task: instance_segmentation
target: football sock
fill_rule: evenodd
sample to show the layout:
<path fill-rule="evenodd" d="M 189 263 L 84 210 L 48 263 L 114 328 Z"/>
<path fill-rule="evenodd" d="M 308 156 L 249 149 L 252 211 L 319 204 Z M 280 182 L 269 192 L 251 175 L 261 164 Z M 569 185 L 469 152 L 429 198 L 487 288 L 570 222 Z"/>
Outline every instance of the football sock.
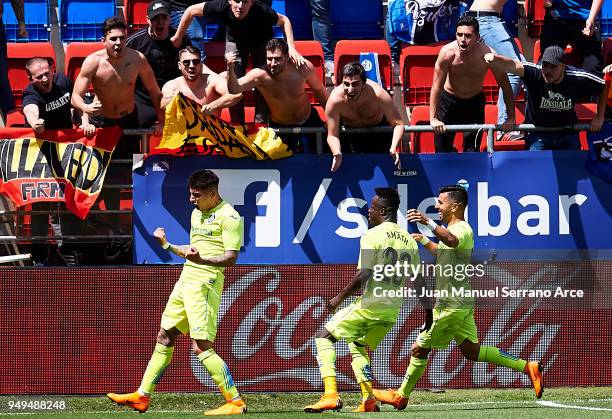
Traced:
<path fill-rule="evenodd" d="M 238 391 L 234 383 L 233 378 L 226 364 L 220 356 L 211 348 L 197 355 L 198 358 L 206 369 L 217 386 L 225 398 L 228 402 L 240 398 Z"/>
<path fill-rule="evenodd" d="M 523 373 L 527 361 L 514 356 L 496 347 L 481 345 L 478 356 L 478 361 L 491 363 L 498 366 L 504 366 Z"/>
<path fill-rule="evenodd" d="M 428 360 L 414 357 L 411 357 L 409 365 L 407 369 L 406 374 L 402 383 L 398 390 L 398 392 L 402 397 L 409 398 L 410 395 L 416 384 L 420 378 L 423 374 L 426 368 Z"/>
<path fill-rule="evenodd" d="M 323 379 L 325 390 L 325 394 L 330 394 L 337 393 L 335 361 L 336 361 L 336 354 L 333 342 L 329 339 L 325 338 L 316 338 L 315 342 L 317 349 L 317 360 L 319 367 L 321 376 Z"/>
<path fill-rule="evenodd" d="M 357 381 L 360 385 L 363 397 L 363 401 L 373 397 L 372 387 L 373 375 L 371 370 L 369 357 L 366 348 L 362 346 L 359 346 L 353 343 L 349 343 L 349 351 L 352 357 L 352 361 L 351 365 Z"/>
<path fill-rule="evenodd" d="M 174 347 L 170 347 L 157 343 L 143 376 L 141 384 L 138 390 L 140 394 L 148 395 L 152 394 L 157 384 L 161 378 L 166 368 L 170 364 L 174 351 Z"/>

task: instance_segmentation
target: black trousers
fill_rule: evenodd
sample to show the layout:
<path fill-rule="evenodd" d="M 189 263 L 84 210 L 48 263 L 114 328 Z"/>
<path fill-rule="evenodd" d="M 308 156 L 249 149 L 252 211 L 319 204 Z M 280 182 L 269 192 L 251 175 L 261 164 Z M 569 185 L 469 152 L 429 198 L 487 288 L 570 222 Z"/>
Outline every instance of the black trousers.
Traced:
<path fill-rule="evenodd" d="M 466 99 L 457 98 L 443 89 L 440 98 L 437 118 L 446 125 L 484 124 L 485 116 L 485 98 L 482 92 L 472 98 Z M 455 132 L 448 132 L 444 134 L 435 134 L 434 139 L 435 149 L 436 153 L 441 152 L 456 152 L 454 145 Z M 463 132 L 463 152 L 480 151 L 480 146 L 482 138 L 482 132 Z"/>

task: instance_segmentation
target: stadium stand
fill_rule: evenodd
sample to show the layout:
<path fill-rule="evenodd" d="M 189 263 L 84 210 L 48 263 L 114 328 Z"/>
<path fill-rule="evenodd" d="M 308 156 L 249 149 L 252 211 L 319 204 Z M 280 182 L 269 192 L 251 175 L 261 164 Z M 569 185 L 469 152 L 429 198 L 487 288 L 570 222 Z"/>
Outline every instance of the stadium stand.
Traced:
<path fill-rule="evenodd" d="M 593 103 L 577 103 L 575 107 L 576 112 L 578 120 L 578 124 L 589 124 L 596 114 L 597 110 L 597 104 Z M 579 135 L 580 139 L 581 146 L 581 150 L 588 150 L 589 148 L 587 138 L 587 131 L 580 131 Z"/>
<path fill-rule="evenodd" d="M 525 10 L 527 22 L 527 27 L 528 35 L 533 38 L 539 38 L 542 28 L 545 14 L 544 5 L 544 0 L 525 0 Z"/>
<path fill-rule="evenodd" d="M 332 22 L 332 39 L 343 40 L 384 39 L 383 30 L 384 24 L 382 2 L 379 0 L 360 0 L 358 8 L 353 0 L 335 0 L 330 2 L 330 15 Z"/>
<path fill-rule="evenodd" d="M 335 49 L 334 58 L 336 85 L 339 85 L 341 81 L 341 73 L 343 66 L 351 62 L 359 61 L 359 56 L 361 52 L 370 52 L 377 53 L 381 78 L 383 86 L 388 90 L 392 90 L 392 73 L 391 54 L 389 45 L 386 41 L 381 39 L 375 40 L 351 40 L 343 39 L 337 42 Z"/>
<path fill-rule="evenodd" d="M 8 74 L 15 101 L 16 109 L 20 110 L 21 108 L 23 90 L 30 82 L 25 67 L 26 62 L 31 58 L 37 56 L 48 58 L 52 66 L 55 67 L 56 61 L 56 57 L 55 52 L 51 43 L 7 43 L 8 67 Z"/>
<path fill-rule="evenodd" d="M 426 105 L 429 103 L 430 91 L 433 78 L 434 68 L 438 53 L 445 43 L 424 46 L 416 46 L 410 45 L 403 48 L 400 58 L 400 78 L 402 82 L 402 87 L 405 106 L 411 106 Z"/>
<path fill-rule="evenodd" d="M 608 39 L 603 40 L 603 55 L 604 65 L 608 65 L 612 63 L 612 38 L 606 38 Z"/>
<path fill-rule="evenodd" d="M 101 27 L 102 22 L 108 17 L 116 15 L 116 4 L 115 0 L 58 0 L 58 6 L 61 25 L 61 40 L 66 43 L 71 42 L 76 42 L 99 41 L 102 36 Z"/>
<path fill-rule="evenodd" d="M 24 0 L 24 12 L 26 23 L 26 29 L 29 35 L 25 38 L 19 38 L 17 35 L 19 27 L 14 11 L 9 0 L 3 1 L 3 12 L 2 19 L 4 23 L 5 31 L 7 42 L 48 42 L 50 38 L 50 26 L 49 21 L 50 11 L 50 7 L 48 2 L 44 0 Z"/>
<path fill-rule="evenodd" d="M 433 132 L 411 132 L 411 153 L 435 153 L 434 138 Z M 411 126 L 426 125 L 430 125 L 430 110 L 428 105 L 424 106 L 417 106 L 413 108 L 410 123 Z M 462 151 L 463 137 L 463 133 L 457 133 L 454 140 L 454 146 L 458 151 Z"/>
<path fill-rule="evenodd" d="M 600 17 L 600 21 L 601 35 L 602 39 L 612 36 L 612 3 L 604 1 L 601 8 Z"/>
<path fill-rule="evenodd" d="M 525 149 L 525 143 L 524 139 L 512 141 L 498 140 L 494 140 L 494 151 L 519 151 Z M 497 105 L 487 104 L 485 107 L 485 124 L 497 124 L 498 109 Z M 515 118 L 516 124 L 523 124 L 525 118 L 524 111 L 525 103 L 519 103 L 519 106 L 515 107 Z M 486 147 L 488 134 L 485 132 L 481 146 L 481 151 L 486 151 Z"/>
<path fill-rule="evenodd" d="M 146 17 L 147 13 L 147 8 L 150 1 L 144 0 L 125 0 L 124 5 L 124 13 L 125 19 L 128 24 L 129 32 L 132 33 L 148 25 Z"/>

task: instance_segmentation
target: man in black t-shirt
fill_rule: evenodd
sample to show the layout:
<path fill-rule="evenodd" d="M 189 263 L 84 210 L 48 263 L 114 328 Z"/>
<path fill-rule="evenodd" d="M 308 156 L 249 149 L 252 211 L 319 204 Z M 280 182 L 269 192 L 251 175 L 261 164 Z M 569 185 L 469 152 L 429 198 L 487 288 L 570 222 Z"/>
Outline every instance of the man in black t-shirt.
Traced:
<path fill-rule="evenodd" d="M 192 43 L 188 37 L 184 37 L 179 49 L 173 46 L 170 39 L 176 32 L 175 28 L 170 27 L 170 5 L 164 0 L 154 0 L 149 3 L 147 11 L 147 17 L 148 27 L 141 29 L 130 36 L 127 41 L 126 46 L 141 52 L 146 58 L 154 73 L 156 80 L 161 90 L 165 83 L 181 75 L 180 71 L 177 66 L 179 50 Z M 148 90 L 144 86 L 139 77 L 136 83 L 135 94 L 136 104 L 138 111 L 139 127 L 146 128 L 153 126 L 158 118 L 150 98 Z"/>
<path fill-rule="evenodd" d="M 240 78 L 245 74 L 249 55 L 252 57 L 254 69 L 266 65 L 266 44 L 273 36 L 273 26 L 278 25 L 283 29 L 289 49 L 289 56 L 298 67 L 304 65 L 304 59 L 295 48 L 292 28 L 290 20 L 285 16 L 276 12 L 263 2 L 251 0 L 212 0 L 188 7 L 184 13 L 176 33 L 172 38 L 173 45 L 178 46 L 191 22 L 196 16 L 217 17 L 223 21 L 226 27 L 226 53 L 235 53 L 237 57 L 234 68 L 236 76 Z M 256 93 L 256 123 L 265 123 L 267 118 L 267 107 L 260 95 Z M 242 102 L 231 109 L 232 121 L 239 122 L 244 122 L 244 111 Z"/>
<path fill-rule="evenodd" d="M 525 123 L 546 127 L 565 126 L 577 124 L 577 116 L 575 110 L 575 104 L 577 99 L 587 96 L 598 96 L 605 85 L 604 80 L 588 72 L 566 66 L 564 49 L 557 46 L 549 46 L 544 52 L 541 59 L 542 65 L 519 61 L 491 53 L 485 55 L 485 59 L 491 66 L 517 75 L 523 79 L 527 93 L 527 102 Z M 580 150 L 580 142 L 578 133 L 574 131 L 568 132 L 557 131 L 553 132 L 529 132 L 525 138 L 527 148 L 531 150 Z"/>
<path fill-rule="evenodd" d="M 24 89 L 23 98 L 23 112 L 27 123 L 37 133 L 41 133 L 46 129 L 73 129 L 73 121 L 71 109 L 71 95 L 73 86 L 71 81 L 62 73 L 54 73 L 46 58 L 34 57 L 26 62 L 26 70 L 31 83 Z M 95 128 L 88 123 L 87 115 L 82 117 L 83 125 L 86 135 L 93 135 Z"/>

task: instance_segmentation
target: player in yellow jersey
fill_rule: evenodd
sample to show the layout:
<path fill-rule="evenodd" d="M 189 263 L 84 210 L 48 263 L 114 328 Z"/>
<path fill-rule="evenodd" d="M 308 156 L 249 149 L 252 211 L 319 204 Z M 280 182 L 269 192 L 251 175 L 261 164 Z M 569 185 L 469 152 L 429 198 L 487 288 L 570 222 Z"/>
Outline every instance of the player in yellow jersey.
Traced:
<path fill-rule="evenodd" d="M 227 365 L 214 351 L 213 346 L 217 331 L 217 317 L 224 281 L 224 267 L 235 265 L 242 242 L 243 230 L 241 218 L 231 205 L 222 200 L 218 192 L 219 179 L 211 170 L 202 170 L 191 174 L 188 183 L 191 203 L 195 206 L 191 216 L 190 244 L 181 246 L 170 244 L 166 238 L 165 230 L 160 227 L 155 230 L 154 236 L 162 247 L 186 259 L 182 272 L 169 298 L 163 314 L 154 352 L 149 362 L 138 390 L 134 393 L 124 394 L 108 393 L 108 397 L 116 403 L 129 406 L 140 412 L 145 412 L 148 408 L 151 394 L 171 360 L 176 339 L 179 335 L 189 333 L 192 343 L 192 350 L 211 376 L 226 400 L 226 404 L 217 409 L 205 412 L 206 415 L 238 414 L 246 412 L 246 405 L 239 394 Z"/>
<path fill-rule="evenodd" d="M 466 272 L 465 268 L 471 263 L 471 256 L 474 245 L 473 231 L 463 217 L 468 203 L 467 191 L 462 186 L 452 185 L 440 189 L 435 207 L 439 213 L 442 224 L 447 224 L 447 228 L 437 224 L 415 209 L 409 210 L 406 217 L 409 222 L 417 222 L 429 227 L 439 241 L 435 243 L 419 233 L 411 235 L 418 241 L 436 258 L 436 266 L 459 268 L 454 270 L 455 274 L 450 275 L 447 269 L 436 270 L 435 286 L 437 291 L 448 291 L 448 296 L 443 292 L 439 293 L 434 310 L 426 309 L 426 321 L 416 341 L 412 346 L 410 362 L 404 379 L 398 390 L 374 390 L 375 397 L 383 403 L 393 405 L 396 409 L 403 410 L 407 405 L 410 394 L 426 368 L 428 355 L 432 349 L 445 349 L 454 338 L 466 360 L 488 362 L 495 365 L 507 367 L 528 375 L 533 385 L 537 398 L 542 397 L 543 387 L 542 370 L 540 362 L 523 360 L 492 346 L 485 346 L 478 343 L 477 331 L 474 319 L 474 302 L 472 298 L 461 295 L 470 293 L 456 292 L 454 297 L 451 289 L 470 289 L 469 279 L 456 273 Z"/>
<path fill-rule="evenodd" d="M 336 381 L 335 360 L 336 356 L 334 343 L 341 339 L 347 341 L 352 359 L 352 367 L 362 392 L 362 401 L 355 412 L 371 412 L 379 410 L 373 394 L 372 383 L 373 377 L 366 345 L 374 350 L 395 323 L 404 300 L 402 292 L 413 269 L 393 270 L 385 274 L 382 268 L 386 267 L 417 268 L 420 262 L 417 243 L 409 234 L 397 224 L 397 213 L 400 201 L 398 192 L 391 188 L 375 188 L 376 194 L 372 199 L 368 214 L 368 219 L 372 227 L 360 239 L 360 254 L 357 273 L 346 287 L 328 303 L 329 310 L 333 311 L 361 286 L 363 290 L 362 295 L 346 307 L 335 314 L 325 325 L 322 331 L 316 336 L 317 358 L 325 389 L 324 395 L 319 402 L 304 408 L 304 412 L 317 413 L 328 410 L 340 410 L 343 404 L 337 390 Z"/>

